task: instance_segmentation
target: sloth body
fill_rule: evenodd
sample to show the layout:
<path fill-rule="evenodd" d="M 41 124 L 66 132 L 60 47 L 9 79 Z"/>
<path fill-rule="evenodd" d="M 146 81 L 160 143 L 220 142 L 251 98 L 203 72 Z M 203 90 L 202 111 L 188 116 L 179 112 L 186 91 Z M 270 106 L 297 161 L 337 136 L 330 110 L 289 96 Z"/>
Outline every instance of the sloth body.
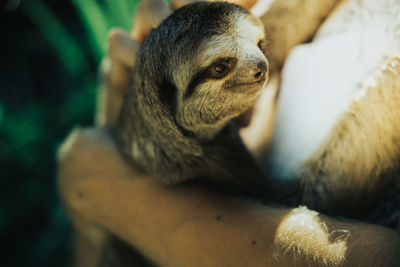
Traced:
<path fill-rule="evenodd" d="M 198 178 L 258 197 L 294 205 L 303 204 L 320 211 L 353 217 L 372 209 L 374 205 L 395 181 L 399 167 L 397 163 L 400 153 L 396 128 L 400 126 L 397 115 L 400 111 L 396 106 L 387 105 L 385 97 L 365 97 L 355 104 L 353 100 L 368 89 L 367 78 L 389 56 L 399 53 L 399 1 L 387 0 L 378 3 L 371 0 L 350 0 L 341 3 L 317 33 L 312 43 L 295 47 L 284 66 L 276 115 L 276 123 L 268 155 L 268 167 L 263 171 L 277 180 L 266 179 L 240 140 L 232 120 L 250 108 L 255 102 L 267 80 L 267 61 L 261 49 L 264 31 L 260 21 L 238 6 L 225 3 L 197 3 L 184 7 L 173 14 L 151 33 L 141 48 L 134 70 L 132 84 L 125 99 L 116 133 L 120 148 L 132 163 L 152 174 L 162 183 L 171 184 Z M 388 88 L 386 93 L 395 93 L 391 80 L 379 87 Z M 371 110 L 359 110 L 361 101 L 363 106 L 371 105 Z M 387 120 L 381 118 L 382 114 L 392 114 Z M 281 187 L 293 182 L 294 187 Z M 337 24 L 338 19 L 346 24 Z M 290 180 L 283 183 L 278 180 Z M 391 7 L 387 14 L 387 6 Z"/>
<path fill-rule="evenodd" d="M 268 62 L 262 51 L 264 32 L 261 22 L 241 7 L 226 3 L 212 3 L 200 2 L 180 8 L 152 31 L 140 50 L 133 74 L 132 85 L 127 92 L 116 131 L 117 140 L 122 151 L 132 162 L 155 176 L 161 183 L 170 184 L 197 178 L 207 179 L 214 182 L 246 190 L 247 183 L 250 191 L 265 183 L 256 165 L 240 140 L 231 120 L 242 114 L 254 104 L 268 78 Z"/>
<path fill-rule="evenodd" d="M 384 63 L 386 58 L 400 54 L 400 2 L 396 0 L 375 1 L 371 0 L 349 0 L 341 3 L 321 27 L 315 36 L 312 43 L 295 47 L 289 55 L 282 73 L 283 78 L 277 108 L 276 123 L 268 155 L 269 161 L 269 170 L 273 177 L 284 180 L 300 180 L 304 187 L 304 197 L 306 204 L 323 211 L 352 216 L 371 208 L 398 176 L 400 155 L 399 139 L 400 129 L 400 110 L 397 102 L 399 89 L 396 85 L 397 77 L 382 79 L 379 72 L 372 77 L 372 73 Z M 397 65 L 396 61 L 390 63 L 386 66 Z"/>

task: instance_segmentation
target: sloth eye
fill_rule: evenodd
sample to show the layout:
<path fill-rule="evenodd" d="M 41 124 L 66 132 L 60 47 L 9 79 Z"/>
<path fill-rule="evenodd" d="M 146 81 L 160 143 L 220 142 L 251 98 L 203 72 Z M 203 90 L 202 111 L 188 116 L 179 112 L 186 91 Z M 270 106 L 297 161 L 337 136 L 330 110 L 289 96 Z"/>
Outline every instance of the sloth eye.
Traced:
<path fill-rule="evenodd" d="M 215 73 L 216 72 L 221 74 L 225 72 L 228 68 L 226 65 L 220 64 L 218 64 L 214 66 Z"/>
<path fill-rule="evenodd" d="M 219 79 L 223 78 L 229 74 L 234 68 L 237 62 L 237 59 L 233 58 L 222 58 L 215 62 L 208 68 L 209 76 L 210 78 Z"/>
<path fill-rule="evenodd" d="M 215 61 L 203 69 L 198 72 L 192 77 L 190 82 L 185 93 L 184 94 L 184 98 L 187 98 L 191 96 L 199 84 L 211 79 L 212 80 L 221 79 L 225 77 L 231 73 L 235 68 L 238 62 L 238 59 L 234 57 L 223 57 L 225 58 L 220 58 Z"/>
<path fill-rule="evenodd" d="M 229 73 L 229 69 L 230 69 L 228 65 L 223 63 L 216 63 L 212 65 L 209 71 L 212 78 L 214 78 L 219 79 L 224 77 Z"/>

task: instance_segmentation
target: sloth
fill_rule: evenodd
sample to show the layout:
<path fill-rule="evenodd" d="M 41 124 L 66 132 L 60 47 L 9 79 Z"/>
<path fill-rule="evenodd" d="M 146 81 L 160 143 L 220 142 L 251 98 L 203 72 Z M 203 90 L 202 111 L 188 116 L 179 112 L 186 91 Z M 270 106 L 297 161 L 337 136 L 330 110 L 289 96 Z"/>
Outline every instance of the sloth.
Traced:
<path fill-rule="evenodd" d="M 240 140 L 237 129 L 238 124 L 248 122 L 248 111 L 256 101 L 268 79 L 268 62 L 263 52 L 264 47 L 264 28 L 260 21 L 243 8 L 237 5 L 220 2 L 198 2 L 182 7 L 164 20 L 156 29 L 152 30 L 139 52 L 133 72 L 132 84 L 126 94 L 115 133 L 118 144 L 122 152 L 134 165 L 156 177 L 162 184 L 173 184 L 194 179 L 198 179 L 218 185 L 223 185 L 224 189 L 263 193 L 267 183 L 259 168 Z"/>
<path fill-rule="evenodd" d="M 264 195 L 267 182 L 255 161 L 240 140 L 237 129 L 238 124 L 248 124 L 249 111 L 254 104 L 268 80 L 268 62 L 264 54 L 264 29 L 260 21 L 240 6 L 223 2 L 197 2 L 178 9 L 151 32 L 140 49 L 133 73 L 131 86 L 126 93 L 115 132 L 117 143 L 124 156 L 138 169 L 150 174 L 163 184 L 175 184 L 187 181 L 196 180 L 215 185 L 222 190 L 254 196 Z M 133 248 L 111 234 L 104 245 L 99 266 L 126 266 L 136 262 L 141 266 L 154 266 Z"/>

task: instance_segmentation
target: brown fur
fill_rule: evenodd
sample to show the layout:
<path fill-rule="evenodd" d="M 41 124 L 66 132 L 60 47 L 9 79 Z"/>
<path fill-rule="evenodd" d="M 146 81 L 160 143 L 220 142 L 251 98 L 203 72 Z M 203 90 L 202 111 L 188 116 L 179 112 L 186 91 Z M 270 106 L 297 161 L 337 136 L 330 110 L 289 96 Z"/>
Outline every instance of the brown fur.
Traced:
<path fill-rule="evenodd" d="M 327 140 L 305 165 L 301 177 L 305 192 L 304 197 L 306 202 L 317 208 L 335 213 L 345 214 L 353 216 L 366 210 L 370 210 L 373 205 L 389 188 L 399 176 L 400 160 L 400 60 L 398 56 L 390 59 L 374 74 L 373 80 L 375 85 L 367 86 L 365 96 L 358 101 L 354 101 L 343 118 L 336 126 Z"/>
<path fill-rule="evenodd" d="M 162 197 L 172 192 L 156 186 L 156 190 L 137 179 L 139 174 L 132 171 L 120 158 L 110 138 L 97 130 L 96 134 L 81 131 L 70 137 L 61 149 L 59 184 L 64 202 L 69 209 L 72 218 L 78 218 L 76 211 L 89 218 L 94 228 L 100 225 L 133 244 L 146 248 L 148 255 L 159 263 L 172 266 L 194 264 L 202 266 L 198 259 L 206 260 L 220 266 L 224 266 L 229 262 L 231 266 L 265 266 L 265 260 L 272 266 L 343 266 L 398 266 L 399 260 L 395 255 L 400 245 L 393 232 L 371 226 L 339 222 L 319 216 L 315 213 L 304 209 L 300 209 L 288 212 L 280 222 L 283 211 L 264 207 L 254 212 L 259 206 L 254 205 L 238 212 L 238 217 L 227 221 L 225 217 L 237 210 L 244 202 L 232 204 L 232 200 L 214 199 L 209 192 L 204 195 L 201 204 L 213 202 L 203 209 L 193 209 L 192 202 L 185 206 L 189 200 L 194 202 L 199 197 L 198 190 L 186 192 L 183 197 L 179 198 L 179 192 L 173 192 L 169 200 Z M 271 35 L 280 38 L 279 34 L 300 35 L 302 40 L 309 38 L 310 31 L 306 31 L 305 37 L 303 31 L 285 30 L 293 25 L 281 22 L 280 18 L 294 17 L 283 15 L 290 10 L 289 6 L 272 22 L 276 25 L 282 25 L 281 31 L 277 30 Z M 291 45 L 278 45 L 278 42 L 271 46 L 271 51 L 278 51 L 276 59 L 271 58 L 273 64 L 281 64 Z M 164 225 L 166 220 L 176 220 L 173 231 L 167 231 L 162 227 L 156 227 L 153 236 L 149 235 L 154 216 Z M 78 227 L 95 246 L 86 246 L 85 250 L 98 249 L 99 238 L 90 234 L 91 230 Z M 399 86 L 394 80 L 395 76 L 389 72 L 379 77 L 388 84 Z M 210 210 L 218 214 L 228 213 L 222 216 L 222 221 L 207 221 Z M 79 266 L 86 267 L 92 266 L 83 260 L 89 256 L 81 251 Z M 374 92 L 379 99 L 388 100 L 387 95 L 396 96 L 391 93 Z M 380 140 L 371 130 L 375 146 L 380 152 Z M 210 237 L 224 245 L 210 248 Z M 306 1 L 297 1 L 297 3 L 312 2 L 331 5 L 332 1 Z M 302 16 L 307 17 L 310 13 L 304 14 L 294 11 L 296 20 Z M 263 238 L 248 241 L 250 248 L 245 244 L 252 235 Z M 176 207 L 174 215 L 165 207 Z M 316 160 L 310 163 L 310 170 L 318 164 Z M 193 232 L 199 238 L 193 242 L 187 236 L 194 237 Z M 287 0 L 278 1 L 276 5 L 286 5 Z M 358 108 L 369 109 L 367 102 Z M 333 146 L 326 147 L 334 156 Z M 75 225 L 81 225 L 82 221 L 74 219 Z M 384 156 L 383 162 L 390 160 L 390 156 Z M 159 198 L 162 205 L 153 205 Z M 243 233 L 245 238 L 236 237 L 238 233 Z M 373 156 L 363 155 L 370 160 L 371 165 Z M 336 234 L 348 231 L 350 235 Z M 370 112 L 368 116 L 372 117 L 377 116 Z M 224 258 L 223 252 L 228 253 L 228 257 Z M 110 190 L 120 194 L 109 194 Z M 349 119 L 355 125 L 357 120 Z M 368 100 L 373 101 L 373 93 Z M 393 99 L 389 98 L 389 102 L 394 103 Z M 346 127 L 341 126 L 341 133 Z M 176 198 L 175 202 L 167 201 Z M 367 121 L 362 119 L 364 126 Z M 346 168 L 351 171 L 351 165 Z M 305 179 L 315 177 L 311 175 Z M 156 232 L 160 228 L 163 232 Z M 99 251 L 94 252 L 97 256 Z"/>
<path fill-rule="evenodd" d="M 121 150 L 132 162 L 154 175 L 160 182 L 170 184 L 198 178 L 249 192 L 261 191 L 267 185 L 256 165 L 240 140 L 231 120 L 243 113 L 254 104 L 268 78 L 268 62 L 258 46 L 265 36 L 260 22 L 241 7 L 225 3 L 209 3 L 203 2 L 186 6 L 173 14 L 151 33 L 141 48 L 134 70 L 132 86 L 128 90 L 122 109 L 120 119 L 116 129 L 116 136 Z M 213 69 L 222 65 L 227 71 L 221 76 Z"/>

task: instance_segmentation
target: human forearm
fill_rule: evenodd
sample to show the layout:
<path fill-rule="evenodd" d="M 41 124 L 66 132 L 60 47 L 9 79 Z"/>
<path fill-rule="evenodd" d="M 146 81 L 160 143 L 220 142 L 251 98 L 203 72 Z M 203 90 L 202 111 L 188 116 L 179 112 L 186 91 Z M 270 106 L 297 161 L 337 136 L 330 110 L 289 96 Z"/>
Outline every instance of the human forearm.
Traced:
<path fill-rule="evenodd" d="M 399 237 L 394 231 L 370 225 L 344 222 L 326 218 L 306 209 L 280 209 L 263 206 L 247 200 L 232 198 L 194 186 L 163 187 L 148 177 L 141 177 L 134 173 L 129 165 L 122 160 L 110 141 L 100 130 L 80 134 L 74 140 L 70 140 L 69 150 L 65 150 L 61 160 L 59 181 L 64 202 L 70 209 L 135 246 L 148 257 L 163 266 L 234 266 L 293 266 L 294 261 L 298 266 L 320 266 L 324 261 L 334 266 L 366 266 L 373 262 L 378 266 L 398 266 L 400 259 L 395 253 L 400 249 Z M 98 146 L 98 140 L 109 142 L 107 146 Z M 99 164 L 89 164 L 95 154 Z"/>

